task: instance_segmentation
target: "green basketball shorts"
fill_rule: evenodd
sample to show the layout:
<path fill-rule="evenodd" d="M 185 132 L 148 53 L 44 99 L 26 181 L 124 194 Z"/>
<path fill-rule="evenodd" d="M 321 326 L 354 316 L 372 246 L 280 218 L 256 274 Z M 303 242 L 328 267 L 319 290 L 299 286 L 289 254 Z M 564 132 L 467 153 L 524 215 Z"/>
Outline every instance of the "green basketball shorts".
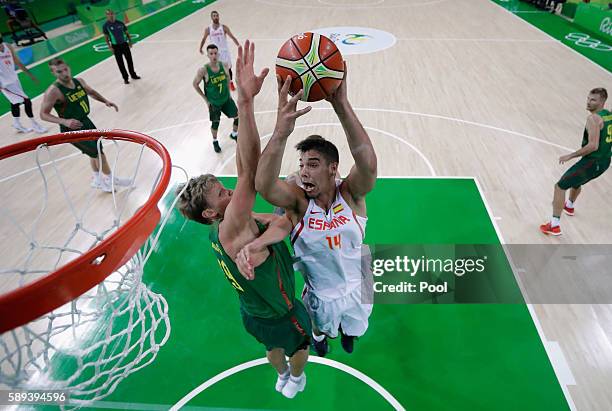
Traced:
<path fill-rule="evenodd" d="M 221 107 L 210 104 L 209 107 L 209 118 L 211 122 L 220 121 L 221 113 L 225 114 L 229 118 L 234 118 L 238 116 L 238 110 L 236 105 L 231 96 Z"/>
<path fill-rule="evenodd" d="M 610 167 L 610 158 L 604 159 L 599 159 L 583 157 L 565 172 L 557 184 L 561 189 L 566 190 L 570 188 L 577 188 L 598 177 L 604 173 Z"/>
<path fill-rule="evenodd" d="M 71 144 L 81 151 L 84 154 L 92 158 L 98 158 L 98 153 L 97 140 L 88 140 L 86 141 L 76 142 Z M 60 124 L 60 132 L 66 132 L 84 130 L 93 130 L 97 128 L 88 117 L 81 119 L 77 119 L 82 123 L 82 127 L 77 130 L 70 129 Z M 104 154 L 102 146 L 100 148 L 100 153 Z"/>
<path fill-rule="evenodd" d="M 292 356 L 299 350 L 308 348 L 312 332 L 310 319 L 302 302 L 296 299 L 293 308 L 284 317 L 267 319 L 250 316 L 241 307 L 241 313 L 243 322 L 245 329 L 270 351 L 275 348 L 283 348 L 287 356 Z"/>

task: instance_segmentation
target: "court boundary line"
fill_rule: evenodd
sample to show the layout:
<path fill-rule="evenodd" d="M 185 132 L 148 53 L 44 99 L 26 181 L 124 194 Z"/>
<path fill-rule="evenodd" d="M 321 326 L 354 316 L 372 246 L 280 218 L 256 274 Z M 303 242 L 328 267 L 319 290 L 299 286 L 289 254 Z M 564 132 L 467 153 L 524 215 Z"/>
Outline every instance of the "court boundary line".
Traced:
<path fill-rule="evenodd" d="M 254 1 L 268 6 L 277 7 L 300 8 L 317 9 L 321 10 L 322 9 L 336 9 L 340 8 L 349 9 L 366 9 L 364 10 L 373 9 L 390 9 L 401 8 L 418 7 L 434 5 L 445 2 L 448 0 L 430 0 L 424 3 L 408 4 L 403 4 L 384 6 L 370 5 L 358 6 L 354 6 L 348 7 L 341 5 L 336 6 L 332 5 L 327 6 L 312 6 L 296 4 L 291 4 L 275 3 L 274 0 L 254 0 Z"/>
<path fill-rule="evenodd" d="M 385 2 L 385 0 L 376 0 L 376 3 L 362 4 L 347 4 L 337 5 L 333 3 L 329 2 L 324 1 L 326 0 L 317 0 L 319 4 L 327 5 L 335 7 L 341 7 L 354 8 L 352 7 L 358 8 L 376 6 Z"/>
<path fill-rule="evenodd" d="M 490 2 L 515 18 L 521 21 L 523 24 L 535 29 L 553 40 L 561 45 L 565 48 L 570 50 L 601 70 L 607 74 L 612 75 L 609 71 L 588 57 L 582 54 L 576 50 L 562 42 L 561 40 L 555 38 L 551 35 L 545 31 L 525 20 L 518 16 L 518 15 L 507 9 L 500 4 L 493 0 L 490 0 Z"/>
<path fill-rule="evenodd" d="M 505 255 L 516 282 L 523 297 L 527 308 L 554 373 L 558 383 L 562 391 L 566 401 L 571 411 L 576 411 L 577 409 L 567 385 L 562 382 L 558 373 L 551 351 L 552 346 L 551 343 L 558 343 L 554 341 L 547 340 L 542 326 L 533 306 L 529 301 L 528 294 L 520 278 L 516 273 L 518 269 L 511 256 L 505 246 L 507 244 L 495 219 L 490 205 L 484 194 L 484 191 L 477 177 L 472 177 L 486 210 Z M 561 352 L 566 365 L 571 374 L 571 369 L 563 353 Z"/>
<path fill-rule="evenodd" d="M 48 56 L 42 59 L 32 63 L 26 66 L 27 69 L 33 68 L 50 60 L 56 57 L 92 42 L 104 37 L 104 34 L 100 34 L 85 41 L 74 45 L 68 48 Z M 142 16 L 134 20 L 129 21 L 125 26 L 129 26 L 132 24 L 140 21 L 146 18 L 157 14 L 187 1 L 189 0 L 180 0 L 144 16 Z M 22 71 L 18 69 L 17 73 L 22 73 Z M 113 57 L 112 53 L 108 58 Z M 211 0 L 214 2 L 218 0 Z"/>
<path fill-rule="evenodd" d="M 547 140 L 499 127 L 473 121 L 467 120 L 435 114 L 431 114 L 402 110 L 378 108 L 353 107 L 354 111 L 370 111 L 388 113 L 410 115 L 444 120 L 467 124 L 492 130 L 498 131 L 517 136 L 533 141 L 558 148 L 568 152 L 572 152 L 576 150 Z M 193 121 L 186 122 L 175 125 L 145 131 L 145 133 L 153 133 L 179 127 L 197 124 L 204 122 L 211 122 L 207 118 Z M 265 110 L 255 112 L 256 115 L 261 114 L 273 114 L 277 113 L 277 109 Z M 313 107 L 311 111 L 333 111 L 332 107 Z"/>
<path fill-rule="evenodd" d="M 385 135 L 406 145 L 409 147 L 424 161 L 432 176 L 436 176 L 437 174 L 431 162 L 419 148 L 398 136 L 387 131 L 372 127 L 366 126 L 362 127 L 367 130 L 372 130 L 381 134 Z M 294 129 L 298 129 L 310 127 L 327 126 L 342 127 L 342 123 L 313 123 L 311 124 L 306 124 L 295 126 Z M 217 174 L 216 170 L 221 171 L 230 164 L 230 162 L 236 157 L 236 152 L 234 149 L 234 153 L 230 156 L 222 163 L 216 167 L 215 174 Z M 274 132 L 272 132 L 260 137 L 260 141 L 264 141 L 272 136 Z"/>
<path fill-rule="evenodd" d="M 473 42 L 480 42 L 519 43 L 523 42 L 528 43 L 536 43 L 555 44 L 557 40 L 543 39 L 512 39 L 490 38 L 414 38 L 407 37 L 401 38 L 396 37 L 396 40 L 401 41 L 446 41 L 450 42 L 454 41 Z M 138 44 L 159 44 L 182 43 L 198 43 L 197 39 L 190 40 L 188 39 L 164 40 L 149 40 L 145 39 L 145 40 L 138 41 Z M 287 39 L 275 38 L 254 38 L 250 41 L 256 42 L 263 41 L 274 41 L 283 42 Z"/>
<path fill-rule="evenodd" d="M 406 411 L 400 402 L 395 399 L 388 391 L 373 379 L 364 373 L 343 363 L 333 360 L 321 357 L 313 356 L 309 356 L 308 362 L 324 365 L 343 371 L 364 383 L 374 390 L 380 395 L 396 410 L 401 411 Z M 172 411 L 178 411 L 199 394 L 211 386 L 224 379 L 247 369 L 262 365 L 266 365 L 269 360 L 265 357 L 240 364 L 221 372 L 210 378 L 191 391 L 169 409 Z"/>
<path fill-rule="evenodd" d="M 410 115 L 443 120 L 461 123 L 514 135 L 536 142 L 558 148 L 567 152 L 573 152 L 574 150 L 568 147 L 536 137 L 495 126 L 488 125 L 483 123 L 440 115 L 415 112 L 402 110 L 369 108 L 354 108 L 355 111 L 369 111 L 378 112 Z M 151 134 L 176 128 L 211 122 L 206 118 L 144 131 L 144 134 Z M 11 179 L 29 172 L 38 170 L 34 167 L 0 179 L 0 183 Z M 277 113 L 276 109 L 272 110 L 255 111 L 255 115 L 264 114 L 272 114 Z M 312 111 L 330 111 L 334 108 L 328 107 L 313 107 Z M 59 162 L 80 154 L 79 152 L 55 159 Z M 11 112 L 3 114 L 0 118 L 5 116 Z M 93 66 L 80 73 L 94 68 Z M 193 16 L 196 12 L 191 15 L 185 17 Z M 49 164 L 42 164 L 43 167 Z"/>

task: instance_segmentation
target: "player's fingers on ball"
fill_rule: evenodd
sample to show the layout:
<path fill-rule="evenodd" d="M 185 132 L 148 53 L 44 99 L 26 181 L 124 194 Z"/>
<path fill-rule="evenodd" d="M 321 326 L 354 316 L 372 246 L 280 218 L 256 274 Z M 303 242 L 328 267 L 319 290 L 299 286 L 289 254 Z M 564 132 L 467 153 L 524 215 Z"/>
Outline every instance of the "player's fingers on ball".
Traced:
<path fill-rule="evenodd" d="M 297 118 L 309 112 L 313 108 L 310 106 L 308 106 L 303 109 L 299 110 L 294 113 L 294 118 Z"/>
<path fill-rule="evenodd" d="M 304 93 L 303 89 L 302 88 L 299 92 L 292 96 L 290 100 L 288 101 L 293 105 L 297 105 L 297 101 L 302 97 Z"/>
<path fill-rule="evenodd" d="M 288 75 L 285 79 L 283 84 L 282 91 L 284 95 L 288 95 L 289 89 L 290 89 L 291 81 L 292 81 L 291 76 Z"/>

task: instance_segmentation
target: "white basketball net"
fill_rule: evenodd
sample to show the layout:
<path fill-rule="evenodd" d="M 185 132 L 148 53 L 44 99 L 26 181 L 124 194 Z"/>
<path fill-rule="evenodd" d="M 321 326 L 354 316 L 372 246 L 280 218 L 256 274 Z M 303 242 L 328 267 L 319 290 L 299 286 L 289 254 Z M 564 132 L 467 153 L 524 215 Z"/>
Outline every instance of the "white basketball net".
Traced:
<path fill-rule="evenodd" d="M 75 300 L 25 325 L 0 335 L 0 386 L 29 390 L 67 390 L 71 401 L 64 408 L 77 408 L 110 395 L 123 379 L 151 363 L 170 336 L 171 328 L 168 316 L 168 304 L 163 296 L 152 291 L 142 281 L 144 266 L 154 248 L 170 213 L 166 214 L 157 230 L 130 260 L 101 283 Z M 109 201 L 110 193 L 105 196 L 92 188 L 80 207 L 66 188 L 71 188 L 60 171 L 61 162 L 67 157 L 56 159 L 49 147 L 41 146 L 35 150 L 36 166 L 30 173 L 38 173 L 44 188 L 42 209 L 30 226 L 20 223 L 0 198 L 0 224 L 4 225 L 8 222 L 31 246 L 15 268 L 0 267 L 0 283 L 17 282 L 19 287 L 54 271 L 70 260 L 97 245 L 121 226 L 133 189 L 128 189 L 112 194 L 112 218 L 108 226 L 101 228 L 91 228 L 100 221 L 87 221 L 87 213 L 96 202 Z M 41 222 L 46 222 L 49 203 L 63 201 L 63 207 L 70 210 L 72 222 L 64 221 L 63 225 L 73 224 L 65 240 L 51 245 L 38 238 Z M 132 177 L 134 182 L 143 158 L 144 145 L 127 144 L 140 149 Z M 116 149 L 112 170 L 116 169 L 121 148 L 116 141 L 112 140 Z M 50 179 L 62 188 L 63 193 L 52 192 L 49 188 Z M 81 169 L 86 165 L 80 154 L 73 163 Z M 51 160 L 42 165 L 41 157 L 46 152 Z M 152 187 L 157 185 L 159 174 Z"/>

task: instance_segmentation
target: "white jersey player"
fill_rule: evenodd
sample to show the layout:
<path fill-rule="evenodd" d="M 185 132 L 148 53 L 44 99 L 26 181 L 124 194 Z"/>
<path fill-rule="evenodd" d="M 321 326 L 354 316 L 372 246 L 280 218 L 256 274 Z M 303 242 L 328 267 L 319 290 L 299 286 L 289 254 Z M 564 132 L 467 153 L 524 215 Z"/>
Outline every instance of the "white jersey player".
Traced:
<path fill-rule="evenodd" d="M 370 139 L 348 101 L 345 80 L 334 94 L 328 98 L 345 131 L 349 146 L 355 162 L 348 176 L 342 181 L 335 180 L 340 156 L 334 144 L 318 135 L 310 136 L 296 146 L 300 154 L 300 186 L 282 180 L 278 177 L 287 140 L 294 128 L 296 118 L 309 111 L 311 107 L 295 110 L 301 92 L 289 99 L 288 95 L 291 79 L 279 79 L 279 105 L 275 130 L 261 157 L 256 178 L 256 188 L 266 200 L 278 207 L 282 207 L 295 225 L 291 238 L 294 245 L 296 265 L 305 276 L 306 284 L 304 302 L 311 315 L 314 327 L 315 350 L 322 356 L 329 350 L 325 336 L 334 337 L 340 332 L 343 349 L 352 353 L 354 337 L 359 337 L 366 332 L 372 308 L 370 301 L 364 302 L 361 294 L 363 281 L 361 260 L 363 239 L 367 221 L 365 196 L 374 188 L 377 172 L 377 159 Z"/>
<path fill-rule="evenodd" d="M 371 304 L 362 304 L 361 293 L 365 272 L 362 268 L 362 247 L 367 221 L 367 217 L 357 215 L 343 198 L 341 184 L 347 184 L 338 179 L 336 183 L 336 195 L 329 210 L 324 210 L 310 197 L 305 215 L 291 232 L 291 240 L 296 256 L 294 268 L 303 273 L 307 285 L 302 296 L 305 304 L 319 331 L 332 338 L 336 337 L 340 328 L 346 336 L 360 336 L 365 333 L 372 308 Z"/>
<path fill-rule="evenodd" d="M 216 11 L 211 11 L 211 18 L 212 22 L 210 26 L 205 29 L 203 37 L 200 43 L 199 50 L 200 54 L 204 54 L 203 48 L 208 37 L 210 36 L 210 43 L 216 45 L 219 51 L 219 60 L 224 63 L 229 67 L 230 81 L 233 77 L 232 69 L 232 59 L 227 40 L 227 36 L 229 36 L 237 47 L 239 46 L 239 42 L 233 34 L 228 26 L 220 23 L 219 20 L 219 13 Z M 236 90 L 233 81 L 230 84 L 231 91 Z"/>
<path fill-rule="evenodd" d="M 9 44 L 4 43 L 0 34 L 0 85 L 2 92 L 11 105 L 11 111 L 13 118 L 13 127 L 19 132 L 26 132 L 35 131 L 39 133 L 43 133 L 48 131 L 38 123 L 34 118 L 32 107 L 32 102 L 24 92 L 15 69 L 15 64 L 34 81 L 39 82 L 36 78 L 22 63 Z M 23 126 L 20 121 L 20 104 L 24 104 L 26 113 L 31 122 L 31 128 Z"/>

